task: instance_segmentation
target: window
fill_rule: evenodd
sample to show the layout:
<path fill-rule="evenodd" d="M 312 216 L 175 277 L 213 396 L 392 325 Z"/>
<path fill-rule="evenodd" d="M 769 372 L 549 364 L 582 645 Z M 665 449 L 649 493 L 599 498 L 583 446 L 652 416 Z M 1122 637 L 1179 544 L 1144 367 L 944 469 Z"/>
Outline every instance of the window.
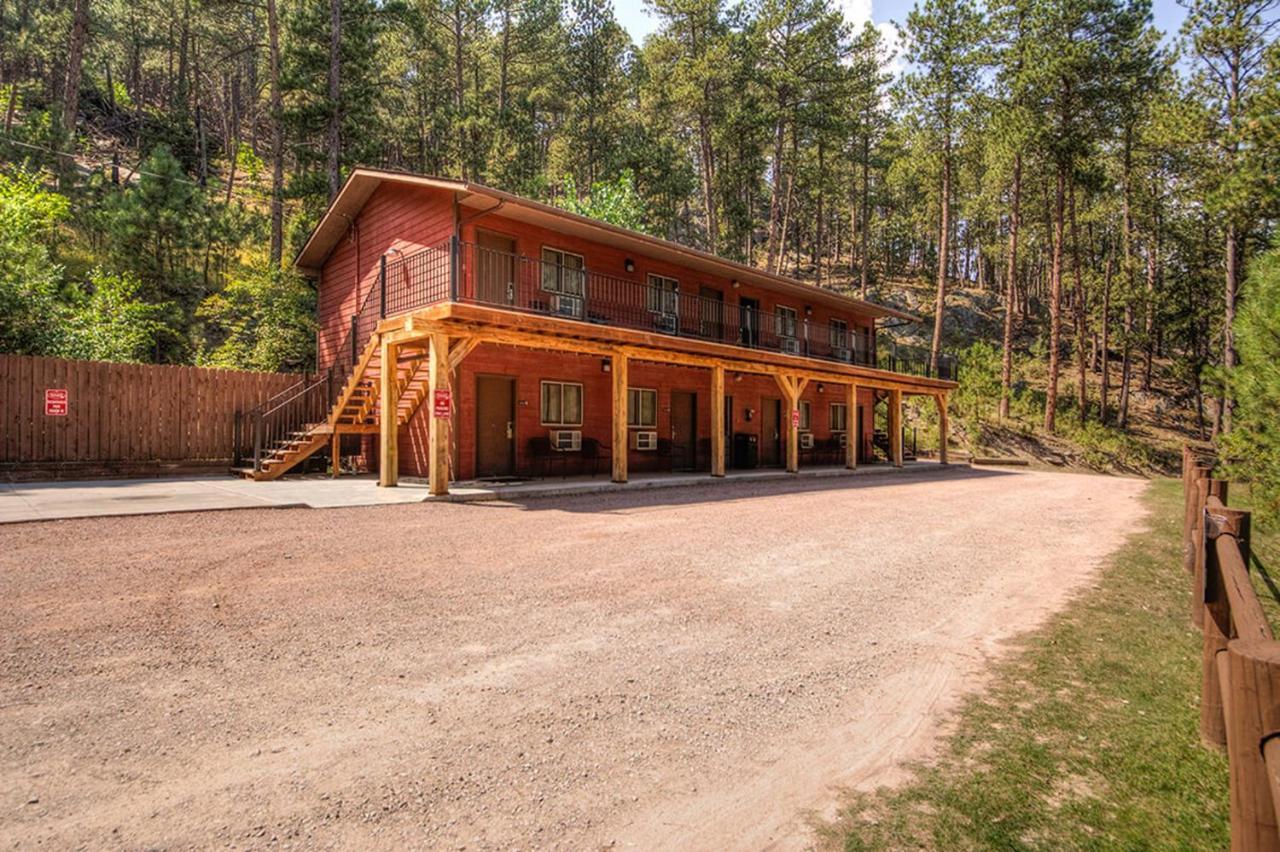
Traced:
<path fill-rule="evenodd" d="M 811 402 L 802 399 L 799 403 L 800 420 L 799 431 L 810 431 L 811 427 Z"/>
<path fill-rule="evenodd" d="M 583 257 L 556 249 L 542 248 L 542 290 L 572 296 L 583 297 L 585 286 L 585 266 Z"/>
<path fill-rule="evenodd" d="M 648 279 L 647 309 L 652 312 L 673 315 L 678 314 L 678 280 L 654 274 L 649 274 Z"/>
<path fill-rule="evenodd" d="M 776 333 L 779 337 L 790 338 L 796 338 L 796 332 L 798 315 L 795 309 L 783 306 L 777 306 L 775 309 L 775 317 Z"/>
<path fill-rule="evenodd" d="M 837 348 L 848 349 L 848 325 L 844 320 L 836 319 L 830 319 L 830 345 Z"/>
<path fill-rule="evenodd" d="M 657 422 L 657 390 L 647 389 L 629 388 L 628 393 L 628 415 L 627 422 L 629 427 L 640 428 L 656 428 Z"/>
<path fill-rule="evenodd" d="M 582 422 L 583 400 L 583 389 L 581 384 L 546 381 L 541 382 L 541 421 L 543 425 L 556 426 L 580 426 Z"/>
<path fill-rule="evenodd" d="M 830 430 L 833 434 L 847 431 L 848 414 L 847 405 L 843 403 L 832 403 L 830 407 Z"/>

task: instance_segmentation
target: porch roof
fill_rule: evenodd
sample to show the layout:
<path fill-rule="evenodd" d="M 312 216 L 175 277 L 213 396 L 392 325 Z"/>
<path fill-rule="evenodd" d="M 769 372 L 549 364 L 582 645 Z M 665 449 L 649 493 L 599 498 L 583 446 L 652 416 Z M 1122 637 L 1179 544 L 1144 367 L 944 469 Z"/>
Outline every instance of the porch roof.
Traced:
<path fill-rule="evenodd" d="M 751 283 L 770 290 L 855 311 L 869 316 L 919 322 L 920 318 L 912 314 L 772 273 L 677 243 L 582 216 L 562 209 L 471 182 L 390 170 L 358 167 L 351 173 L 295 260 L 295 266 L 305 273 L 316 273 L 347 230 L 349 224 L 383 181 L 452 191 L 458 204 L 469 211 L 469 215 L 501 209 L 503 215 L 513 219 L 688 267 L 694 270 Z"/>

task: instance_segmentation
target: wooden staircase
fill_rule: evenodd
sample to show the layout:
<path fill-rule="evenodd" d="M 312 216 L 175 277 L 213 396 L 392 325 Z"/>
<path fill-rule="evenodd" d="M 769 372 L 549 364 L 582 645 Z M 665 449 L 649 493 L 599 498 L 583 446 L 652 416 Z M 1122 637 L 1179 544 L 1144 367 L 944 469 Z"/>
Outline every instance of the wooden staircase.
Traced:
<path fill-rule="evenodd" d="M 300 430 L 291 432 L 264 453 L 259 470 L 251 466 L 234 469 L 237 474 L 260 481 L 277 479 L 322 449 L 331 445 L 334 434 L 377 433 L 380 419 L 380 385 L 382 372 L 380 336 L 375 333 L 368 342 L 339 392 L 324 422 L 308 423 Z M 425 342 L 421 347 L 400 346 L 396 366 L 396 417 L 398 427 L 408 423 L 429 394 L 428 356 Z"/>

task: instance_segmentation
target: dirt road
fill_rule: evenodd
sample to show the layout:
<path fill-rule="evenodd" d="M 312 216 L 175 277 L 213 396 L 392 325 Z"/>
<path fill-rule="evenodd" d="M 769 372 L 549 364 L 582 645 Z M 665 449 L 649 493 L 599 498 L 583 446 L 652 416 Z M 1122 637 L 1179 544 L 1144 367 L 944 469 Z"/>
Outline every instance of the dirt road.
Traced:
<path fill-rule="evenodd" d="M 1076 475 L 956 471 L 936 476 L 748 484 L 499 505 L 418 505 L 336 510 L 272 510 L 51 522 L 0 528 L 0 835 L 13 845 L 332 847 L 750 849 L 807 845 L 811 815 L 830 808 L 842 787 L 890 781 L 900 760 L 928 752 L 939 721 L 1008 637 L 1034 624 L 1087 583 L 1097 564 L 1141 518 L 1139 481 Z"/>

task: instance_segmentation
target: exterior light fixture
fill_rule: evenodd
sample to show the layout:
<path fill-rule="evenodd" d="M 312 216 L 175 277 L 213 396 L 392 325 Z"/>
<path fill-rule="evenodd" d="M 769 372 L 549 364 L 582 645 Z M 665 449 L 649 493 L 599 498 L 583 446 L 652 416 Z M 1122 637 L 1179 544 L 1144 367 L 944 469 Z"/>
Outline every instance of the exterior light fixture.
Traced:
<path fill-rule="evenodd" d="M 824 393 L 825 389 L 825 385 L 822 383 L 817 383 L 817 391 L 819 394 Z"/>
<path fill-rule="evenodd" d="M 626 258 L 624 261 L 624 268 L 626 272 L 631 273 L 635 271 L 635 262 L 630 258 Z"/>
<path fill-rule="evenodd" d="M 603 373 L 611 373 L 611 359 L 606 357 L 601 359 L 601 369 Z"/>
<path fill-rule="evenodd" d="M 736 279 L 732 279 L 731 284 L 732 288 L 736 290 L 740 288 L 740 282 Z"/>
<path fill-rule="evenodd" d="M 806 316 L 811 316 L 813 312 L 812 306 L 806 305 L 805 308 L 805 312 Z"/>

